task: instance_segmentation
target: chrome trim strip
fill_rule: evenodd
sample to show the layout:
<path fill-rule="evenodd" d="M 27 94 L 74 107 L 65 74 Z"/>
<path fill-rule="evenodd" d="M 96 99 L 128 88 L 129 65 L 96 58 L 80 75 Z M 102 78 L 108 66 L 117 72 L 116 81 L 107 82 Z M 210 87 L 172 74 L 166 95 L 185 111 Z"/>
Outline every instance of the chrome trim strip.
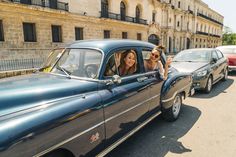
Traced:
<path fill-rule="evenodd" d="M 151 100 L 155 98 L 156 97 L 160 96 L 160 94 L 155 96 L 154 96 L 140 103 L 139 103 L 136 105 L 128 109 L 113 116 L 108 118 L 108 119 L 105 120 L 105 124 L 106 123 L 112 120 L 113 119 L 117 118 L 117 117 L 121 116 L 121 115 L 126 113 L 142 105 L 145 103 L 146 103 Z"/>
<path fill-rule="evenodd" d="M 161 114 L 160 110 L 159 112 L 148 119 L 140 125 L 138 126 L 132 131 L 126 135 L 116 142 L 100 153 L 95 157 L 102 157 L 109 153 L 111 151 L 127 139 L 142 128 L 148 123 L 158 116 L 159 115 Z"/>
<path fill-rule="evenodd" d="M 92 127 L 86 130 L 84 130 L 84 131 L 77 134 L 66 140 L 62 141 L 62 142 L 55 145 L 51 147 L 50 148 L 43 151 L 33 156 L 34 157 L 39 157 L 46 154 L 47 153 L 67 143 L 71 141 L 76 138 L 77 138 L 82 135 L 100 126 L 104 124 L 104 122 L 101 122 Z"/>
<path fill-rule="evenodd" d="M 49 152 L 67 143 L 68 142 L 72 141 L 74 139 L 79 137 L 88 132 L 92 130 L 109 121 L 125 113 L 130 111 L 139 106 L 144 104 L 144 103 L 149 101 L 154 98 L 160 96 L 160 94 L 155 96 L 154 96 L 134 106 L 133 107 L 126 110 L 116 115 L 109 118 L 103 122 L 101 122 L 90 128 L 84 131 L 79 133 L 68 139 L 63 141 L 60 143 L 53 146 L 48 149 L 41 152 L 33 156 L 34 157 L 38 157 L 44 155 Z M 131 133 L 130 137 L 132 135 Z"/>
<path fill-rule="evenodd" d="M 175 92 L 171 98 L 163 100 L 161 101 L 165 103 L 166 102 L 173 100 L 178 93 L 181 92 L 186 88 L 190 86 L 191 86 L 192 83 L 189 83 L 189 84 L 185 86 L 179 90 Z"/>

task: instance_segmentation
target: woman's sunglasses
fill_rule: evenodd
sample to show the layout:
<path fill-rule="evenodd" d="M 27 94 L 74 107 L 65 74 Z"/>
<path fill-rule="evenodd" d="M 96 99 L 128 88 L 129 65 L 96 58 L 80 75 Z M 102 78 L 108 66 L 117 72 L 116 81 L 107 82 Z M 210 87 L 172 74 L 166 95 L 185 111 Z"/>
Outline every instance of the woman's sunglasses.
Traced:
<path fill-rule="evenodd" d="M 159 58 L 159 55 L 157 54 L 151 53 L 153 57 L 154 56 L 155 58 Z"/>

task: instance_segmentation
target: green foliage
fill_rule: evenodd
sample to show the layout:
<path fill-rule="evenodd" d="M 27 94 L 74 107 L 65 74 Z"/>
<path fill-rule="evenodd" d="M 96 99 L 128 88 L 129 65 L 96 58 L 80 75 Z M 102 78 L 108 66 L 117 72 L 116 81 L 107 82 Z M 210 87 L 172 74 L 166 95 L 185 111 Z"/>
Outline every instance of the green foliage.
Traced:
<path fill-rule="evenodd" d="M 224 34 L 223 37 L 223 45 L 236 45 L 236 34 L 234 33 L 230 33 L 232 34 Z"/>

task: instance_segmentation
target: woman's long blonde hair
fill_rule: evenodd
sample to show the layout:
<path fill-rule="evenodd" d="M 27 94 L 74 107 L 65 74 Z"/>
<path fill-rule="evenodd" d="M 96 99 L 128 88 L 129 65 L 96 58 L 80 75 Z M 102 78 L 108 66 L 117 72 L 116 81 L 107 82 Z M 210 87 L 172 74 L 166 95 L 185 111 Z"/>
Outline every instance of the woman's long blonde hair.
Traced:
<path fill-rule="evenodd" d="M 136 72 L 137 68 L 137 56 L 135 51 L 131 49 L 132 50 L 127 50 L 121 54 L 120 63 L 120 67 L 121 69 L 125 68 L 126 64 L 124 60 L 129 53 L 132 53 L 135 57 L 135 62 L 133 66 L 128 70 L 128 74 L 134 74 L 132 73 Z"/>

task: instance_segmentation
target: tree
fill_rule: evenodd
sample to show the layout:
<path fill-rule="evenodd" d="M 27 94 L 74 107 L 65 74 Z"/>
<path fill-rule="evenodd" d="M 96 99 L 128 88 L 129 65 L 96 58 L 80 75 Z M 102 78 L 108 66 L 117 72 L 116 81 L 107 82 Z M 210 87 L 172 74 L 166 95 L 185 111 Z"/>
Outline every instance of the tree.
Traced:
<path fill-rule="evenodd" d="M 223 45 L 236 45 L 236 33 L 232 33 L 234 32 L 229 27 L 225 26 L 224 28 L 223 39 Z"/>

